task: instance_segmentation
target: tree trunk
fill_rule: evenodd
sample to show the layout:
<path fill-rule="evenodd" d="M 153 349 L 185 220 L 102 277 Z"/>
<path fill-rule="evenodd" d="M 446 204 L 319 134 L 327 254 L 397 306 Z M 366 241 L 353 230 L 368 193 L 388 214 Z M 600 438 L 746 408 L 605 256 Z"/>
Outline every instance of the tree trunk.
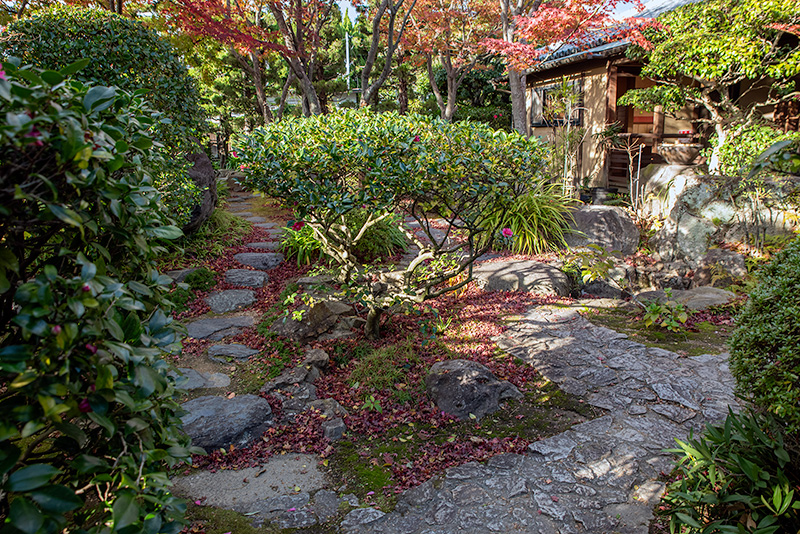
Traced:
<path fill-rule="evenodd" d="M 443 120 L 445 116 L 446 105 L 445 104 L 439 88 L 435 80 L 432 65 L 432 58 L 430 54 L 427 54 L 426 62 L 429 80 L 431 87 L 433 93 L 436 99 L 437 105 L 440 110 L 440 115 Z"/>
<path fill-rule="evenodd" d="M 524 135 L 530 135 L 530 126 L 527 115 L 526 96 L 526 79 L 523 74 L 509 66 L 508 68 L 509 76 L 509 86 L 511 94 L 512 112 L 513 126 L 515 130 Z"/>
<path fill-rule="evenodd" d="M 710 174 L 715 174 L 720 172 L 721 163 L 720 162 L 720 156 L 723 145 L 727 142 L 727 132 L 721 122 L 717 122 L 714 126 L 717 137 L 717 143 L 712 152 L 708 162 L 708 169 Z"/>
<path fill-rule="evenodd" d="M 383 312 L 382 308 L 376 308 L 370 307 L 364 328 L 366 339 L 375 340 L 380 338 L 380 322 Z"/>
<path fill-rule="evenodd" d="M 285 109 L 288 96 L 288 92 L 292 82 L 296 79 L 293 71 L 290 68 L 285 83 L 283 87 L 281 95 L 278 109 L 277 114 L 277 119 L 282 120 Z"/>
<path fill-rule="evenodd" d="M 406 74 L 400 74 L 398 81 L 398 91 L 399 113 L 402 115 L 406 115 L 408 112 L 408 104 L 409 100 L 408 95 L 408 80 Z"/>
<path fill-rule="evenodd" d="M 252 76 L 258 104 L 265 125 L 273 122 L 273 117 L 271 111 L 267 102 L 263 84 L 261 62 L 254 50 L 249 52 L 252 68 Z"/>
<path fill-rule="evenodd" d="M 449 71 L 447 74 L 447 82 L 448 90 L 446 107 L 445 107 L 443 119 L 451 123 L 456 111 L 456 101 L 458 85 L 458 81 L 455 77 L 459 74 L 454 70 L 452 75 Z"/>

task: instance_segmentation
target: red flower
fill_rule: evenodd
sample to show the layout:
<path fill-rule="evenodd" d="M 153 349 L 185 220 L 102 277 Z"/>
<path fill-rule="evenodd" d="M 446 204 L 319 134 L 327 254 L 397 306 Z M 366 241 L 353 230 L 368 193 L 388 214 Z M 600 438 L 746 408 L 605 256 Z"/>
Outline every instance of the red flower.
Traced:
<path fill-rule="evenodd" d="M 418 142 L 420 141 L 420 137 L 419 136 L 415 136 L 414 141 L 414 142 Z"/>
<path fill-rule="evenodd" d="M 303 221 L 298 221 L 294 223 L 291 228 L 295 231 L 300 231 L 298 230 L 302 229 L 305 224 Z"/>
<path fill-rule="evenodd" d="M 86 343 L 85 346 L 85 347 L 92 355 L 96 354 L 98 350 L 96 346 L 90 343 Z"/>
<path fill-rule="evenodd" d="M 62 327 L 60 325 L 56 325 L 51 328 L 51 332 L 55 335 L 57 335 L 62 331 Z"/>
<path fill-rule="evenodd" d="M 84 398 L 79 402 L 78 407 L 79 411 L 83 413 L 87 413 L 93 411 L 88 399 Z"/>

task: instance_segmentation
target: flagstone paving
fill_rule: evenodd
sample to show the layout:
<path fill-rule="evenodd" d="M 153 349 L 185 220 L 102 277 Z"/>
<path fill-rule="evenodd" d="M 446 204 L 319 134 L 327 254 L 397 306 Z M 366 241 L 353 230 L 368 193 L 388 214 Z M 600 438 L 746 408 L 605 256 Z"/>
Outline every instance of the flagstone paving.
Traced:
<path fill-rule="evenodd" d="M 709 422 L 720 421 L 736 403 L 726 354 L 685 358 L 666 350 L 647 347 L 607 328 L 596 326 L 579 314 L 579 303 L 570 307 L 537 307 L 516 321 L 496 341 L 500 348 L 528 363 L 563 390 L 609 412 L 605 416 L 575 426 L 561 434 L 531 444 L 526 454 L 501 454 L 482 464 L 472 462 L 454 468 L 401 495 L 395 510 L 388 513 L 369 507 L 357 508 L 346 514 L 338 527 L 343 533 L 430 534 L 509 532 L 552 534 L 593 533 L 645 534 L 663 486 L 658 477 L 671 469 L 671 457 L 663 450 Z M 272 520 L 281 528 L 306 528 L 333 518 L 343 504 L 359 507 L 358 499 L 327 490 L 313 455 L 292 455 L 292 462 L 278 455 L 262 467 L 235 471 L 206 472 L 176 479 L 178 492 L 193 499 L 250 514 L 257 525 Z M 243 289 L 230 289 L 209 295 L 210 307 L 223 313 L 251 305 L 252 288 L 266 285 L 269 270 L 284 262 L 283 254 L 272 252 L 248 252 L 233 256 L 244 268 L 226 271 L 224 280 Z M 186 325 L 189 337 L 220 341 L 254 324 L 253 317 L 241 314 L 199 319 Z M 245 359 L 259 351 L 240 344 L 222 342 L 209 347 L 209 357 L 223 363 L 226 358 Z M 193 387 L 223 387 L 221 376 L 197 373 L 188 368 L 179 370 Z M 242 409 L 220 398 L 201 397 L 204 411 L 215 402 L 234 412 Z M 270 239 L 277 240 L 284 231 L 273 222 L 255 224 L 270 229 Z M 278 241 L 248 244 L 249 248 L 273 250 Z M 229 201 L 238 203 L 252 195 L 234 195 Z M 257 403 L 257 398 L 235 401 Z M 208 432 L 204 439 L 218 437 Z"/>

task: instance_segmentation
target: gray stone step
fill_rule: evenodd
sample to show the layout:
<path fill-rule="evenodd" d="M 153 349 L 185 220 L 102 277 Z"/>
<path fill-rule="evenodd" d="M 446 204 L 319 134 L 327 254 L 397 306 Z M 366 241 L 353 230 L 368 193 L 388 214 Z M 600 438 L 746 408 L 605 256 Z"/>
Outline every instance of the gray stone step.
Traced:
<path fill-rule="evenodd" d="M 204 448 L 208 452 L 233 445 L 237 448 L 245 447 L 259 439 L 272 423 L 272 412 L 269 404 L 264 398 L 253 395 L 238 395 L 232 398 L 213 396 L 199 397 L 183 404 L 182 408 L 188 413 L 181 417 L 183 429 L 192 439 L 192 444 Z"/>
<path fill-rule="evenodd" d="M 240 269 L 231 269 L 225 272 L 225 281 L 233 285 L 252 287 L 262 287 L 268 283 L 268 275 L 266 272 L 258 270 Z"/>
<path fill-rule="evenodd" d="M 250 217 L 246 217 L 245 220 L 246 220 L 253 223 L 263 223 L 267 222 L 266 218 L 259 216 L 252 216 Z"/>
<path fill-rule="evenodd" d="M 284 255 L 280 253 L 240 253 L 233 256 L 233 258 L 241 264 L 251 266 L 257 269 L 261 269 L 267 271 L 278 266 L 282 262 L 284 261 Z"/>
<path fill-rule="evenodd" d="M 271 241 L 267 242 L 257 242 L 249 243 L 245 246 L 251 248 L 263 250 L 268 250 L 272 251 L 280 249 L 280 242 L 276 241 Z"/>
<path fill-rule="evenodd" d="M 234 335 L 242 331 L 243 328 L 253 326 L 254 322 L 254 318 L 247 316 L 238 316 L 236 317 L 222 317 L 197 320 L 187 325 L 187 334 L 191 337 L 197 339 L 207 339 L 217 341 L 229 336 Z"/>
<path fill-rule="evenodd" d="M 479 264 L 473 270 L 473 278 L 488 291 L 524 291 L 550 295 L 569 296 L 570 282 L 566 274 L 554 267 L 547 264 L 533 261 L 500 261 Z"/>
<path fill-rule="evenodd" d="M 178 387 L 189 391 L 197 389 L 210 388 L 220 388 L 229 386 L 231 381 L 229 376 L 222 373 L 213 373 L 199 372 L 190 368 L 178 368 L 177 372 L 171 371 L 168 374 L 176 379 Z"/>
<path fill-rule="evenodd" d="M 276 228 L 278 227 L 278 223 L 272 222 L 267 222 L 263 223 L 258 223 L 253 226 L 255 226 L 261 228 L 269 229 Z"/>
<path fill-rule="evenodd" d="M 228 290 L 218 291 L 210 294 L 205 300 L 213 313 L 222 314 L 242 309 L 252 305 L 255 301 L 255 292 L 251 290 L 237 289 L 233 290 Z"/>
<path fill-rule="evenodd" d="M 227 363 L 224 357 L 228 357 L 240 360 L 245 360 L 255 354 L 259 353 L 258 349 L 253 349 L 242 344 L 234 343 L 230 344 L 222 344 L 212 345 L 208 350 L 208 354 L 213 360 Z"/>

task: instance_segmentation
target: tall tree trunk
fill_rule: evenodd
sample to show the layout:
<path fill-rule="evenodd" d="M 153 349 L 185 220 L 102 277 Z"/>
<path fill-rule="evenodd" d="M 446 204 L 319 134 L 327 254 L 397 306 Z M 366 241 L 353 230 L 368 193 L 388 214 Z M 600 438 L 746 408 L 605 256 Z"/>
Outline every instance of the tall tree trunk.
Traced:
<path fill-rule="evenodd" d="M 432 58 L 431 54 L 426 54 L 426 63 L 430 85 L 436 99 L 437 105 L 440 110 L 440 115 L 443 120 L 445 117 L 446 105 L 441 94 L 441 92 L 436 82 L 432 66 Z"/>
<path fill-rule="evenodd" d="M 263 75 L 260 58 L 258 56 L 252 49 L 249 53 L 251 64 L 251 69 L 257 101 L 265 125 L 274 121 L 272 113 L 266 100 L 266 96 L 263 83 Z"/>
<path fill-rule="evenodd" d="M 404 73 L 399 76 L 398 81 L 398 91 L 399 113 L 402 115 L 406 115 L 408 112 L 408 102 L 409 104 L 408 89 L 409 87 L 407 75 Z"/>
<path fill-rule="evenodd" d="M 509 87 L 511 94 L 512 114 L 513 126 L 515 130 L 524 135 L 530 135 L 530 125 L 527 114 L 526 97 L 526 78 L 523 74 L 509 66 L 508 68 L 509 76 Z"/>
<path fill-rule="evenodd" d="M 282 120 L 285 109 L 289 88 L 296 78 L 293 71 L 290 69 L 288 72 L 286 80 L 282 90 L 279 105 L 277 112 L 277 119 Z"/>

